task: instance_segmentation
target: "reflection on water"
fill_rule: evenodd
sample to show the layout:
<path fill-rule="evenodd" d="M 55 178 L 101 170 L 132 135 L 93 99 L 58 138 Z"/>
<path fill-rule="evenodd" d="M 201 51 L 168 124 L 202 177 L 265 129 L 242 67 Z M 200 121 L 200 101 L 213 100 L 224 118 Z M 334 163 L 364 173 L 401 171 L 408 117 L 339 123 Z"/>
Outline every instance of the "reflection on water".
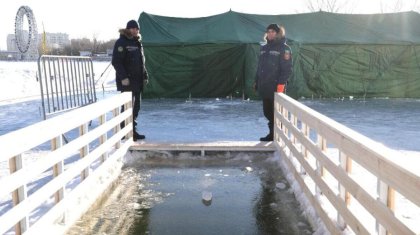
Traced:
<path fill-rule="evenodd" d="M 267 122 L 263 115 L 261 101 L 249 101 L 216 99 L 198 99 L 188 103 L 183 100 L 170 99 L 172 100 L 144 100 L 139 120 L 139 131 L 145 133 L 148 140 L 183 141 L 251 140 L 255 141 L 268 133 Z M 307 100 L 301 99 L 300 102 L 333 119 L 340 123 L 345 125 L 376 141 L 380 142 L 391 148 L 399 150 L 420 151 L 420 146 L 418 142 L 420 135 L 418 128 L 420 124 L 420 100 L 410 99 L 383 99 L 351 100 L 347 99 L 341 100 L 337 99 Z"/>
<path fill-rule="evenodd" d="M 177 142 L 194 141 L 212 141 L 235 140 L 257 141 L 268 132 L 266 120 L 263 115 L 261 101 L 248 101 L 224 99 L 194 99 L 189 102 L 181 99 L 149 99 L 143 100 L 138 120 L 138 131 L 146 135 L 148 141 L 173 141 Z M 298 101 L 376 141 L 383 143 L 389 147 L 399 150 L 420 151 L 420 146 L 418 142 L 420 135 L 418 128 L 420 124 L 420 100 L 412 99 L 381 99 L 351 100 L 347 98 L 343 100 L 337 99 L 320 99 L 314 100 L 302 99 Z M 0 135 L 22 128 L 42 120 L 39 108 L 40 100 L 4 105 L 0 105 Z M 98 95 L 99 99 L 107 98 L 115 93 L 107 93 L 104 97 Z"/>
<path fill-rule="evenodd" d="M 420 151 L 420 145 L 418 144 L 420 139 L 420 132 L 418 129 L 420 126 L 420 100 L 410 99 L 381 99 L 351 100 L 347 99 L 343 100 L 325 99 L 327 100 L 299 100 L 300 102 L 346 126 L 378 142 L 380 142 L 393 149 L 401 150 Z"/>
<path fill-rule="evenodd" d="M 135 223 L 130 229 L 129 234 L 312 234 L 312 229 L 304 216 L 286 181 L 278 167 L 266 157 L 257 157 L 250 160 L 248 155 L 245 161 L 215 161 L 208 163 L 209 167 L 203 167 L 203 163 L 191 161 L 178 162 L 172 161 L 156 164 L 149 162 L 136 167 L 139 174 L 144 174 L 149 176 L 144 188 L 140 192 L 139 204 L 151 205 L 148 202 L 153 196 L 160 197 L 164 195 L 162 199 L 151 206 L 140 207 Z M 203 203 L 203 191 L 212 192 L 212 198 L 210 203 Z"/>

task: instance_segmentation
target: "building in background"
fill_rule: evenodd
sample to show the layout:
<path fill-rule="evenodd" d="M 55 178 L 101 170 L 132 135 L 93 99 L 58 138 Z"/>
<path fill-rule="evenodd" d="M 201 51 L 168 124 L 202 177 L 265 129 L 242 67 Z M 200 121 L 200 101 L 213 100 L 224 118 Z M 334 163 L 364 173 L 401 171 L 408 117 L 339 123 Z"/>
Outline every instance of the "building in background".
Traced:
<path fill-rule="evenodd" d="M 34 60 L 38 59 L 39 55 L 38 51 L 39 39 L 37 39 L 37 42 L 35 47 L 29 47 L 29 49 L 26 53 L 22 53 L 20 52 L 16 42 L 16 38 L 15 34 L 9 34 L 7 37 L 7 51 L 3 52 L 3 55 L 8 54 L 7 59 L 10 60 L 22 60 L 20 59 L 29 60 Z M 23 38 L 22 41 L 27 43 L 29 35 L 27 30 L 22 31 L 23 35 L 22 34 Z M 1 59 L 5 59 L 2 56 Z"/>
<path fill-rule="evenodd" d="M 107 49 L 106 52 L 107 56 L 112 57 L 113 53 L 113 49 Z"/>
<path fill-rule="evenodd" d="M 92 56 L 92 52 L 90 51 L 79 51 L 81 57 L 82 56 L 87 56 L 91 57 Z"/>
<path fill-rule="evenodd" d="M 21 53 L 17 51 L 0 51 L 0 60 L 6 60 L 15 61 L 20 59 L 20 57 Z"/>
<path fill-rule="evenodd" d="M 67 46 L 71 44 L 71 42 L 69 38 L 69 35 L 65 33 L 46 33 L 45 36 L 46 44 L 49 49 L 62 50 Z M 2 54 L 7 55 L 6 57 L 2 56 L 1 55 L 1 59 L 6 59 L 4 58 L 10 59 L 10 56 L 12 56 L 12 59 L 19 59 L 21 58 L 20 53 L 17 47 L 16 42 L 15 34 L 9 34 L 7 37 L 7 51 L 2 52 Z M 37 52 L 38 51 L 28 54 L 28 58 L 33 59 L 37 59 L 39 55 Z M 41 47 L 43 35 L 39 34 L 37 42 L 37 48 Z M 28 37 L 28 32 L 24 30 L 24 36 Z"/>
<path fill-rule="evenodd" d="M 69 40 L 69 35 L 64 33 L 46 33 L 46 42 L 47 46 L 57 49 L 64 49 L 64 47 L 70 45 L 71 43 L 70 38 Z M 39 37 L 40 39 L 42 38 L 42 34 L 41 33 Z M 38 42 L 40 46 L 40 44 L 42 42 Z"/>
<path fill-rule="evenodd" d="M 7 37 L 7 51 L 12 52 L 17 52 L 19 51 L 16 44 L 16 39 L 14 34 L 9 34 Z"/>

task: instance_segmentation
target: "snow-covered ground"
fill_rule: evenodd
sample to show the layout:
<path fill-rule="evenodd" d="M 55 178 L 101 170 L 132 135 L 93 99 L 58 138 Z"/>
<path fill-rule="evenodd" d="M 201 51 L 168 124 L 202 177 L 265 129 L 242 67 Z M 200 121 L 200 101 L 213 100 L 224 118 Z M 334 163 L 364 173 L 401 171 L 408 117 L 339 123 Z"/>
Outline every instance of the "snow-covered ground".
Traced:
<path fill-rule="evenodd" d="M 18 101 L 30 100 L 39 98 L 40 94 L 40 86 L 37 80 L 37 73 L 38 67 L 37 62 L 33 61 L 23 62 L 16 62 L 0 61 L 0 105 L 10 103 L 14 103 Z M 99 88 L 105 80 L 105 85 L 113 84 L 114 80 L 114 71 L 111 65 L 105 72 L 105 70 L 110 62 L 94 62 L 95 81 L 101 77 L 101 79 L 97 84 Z M 102 77 L 100 76 L 104 73 Z"/>
<path fill-rule="evenodd" d="M 267 133 L 266 121 L 262 113 L 262 105 L 260 101 L 253 101 L 222 99 L 194 99 L 190 100 L 174 99 L 161 99 L 143 100 L 139 120 L 139 132 L 146 135 L 148 141 L 169 141 L 182 142 L 228 140 L 257 140 Z M 416 174 L 420 174 L 420 132 L 418 128 L 420 124 L 420 100 L 412 99 L 384 99 L 352 100 L 346 99 L 299 100 L 304 104 L 341 123 L 403 154 L 405 158 L 394 160 L 403 165 L 408 165 L 410 170 Z M 36 62 L 0 62 L 0 135 L 16 130 L 42 120 L 39 108 L 41 103 L 37 99 L 39 92 L 39 85 L 36 81 L 36 74 L 37 66 Z M 404 215 L 411 225 L 420 220 L 420 209 L 415 206 L 401 209 L 407 211 Z M 95 77 L 97 80 L 110 62 L 94 62 Z M 113 85 L 114 70 L 111 68 L 98 83 L 99 87 L 104 79 L 106 85 Z M 10 207 L 10 201 L 0 199 L 0 216 Z M 39 154 L 37 149 L 34 153 L 25 155 L 25 165 L 30 164 Z M 8 174 L 8 162 L 0 162 L 0 177 Z M 33 185 L 32 191 L 44 183 L 48 179 L 48 173 L 39 177 L 39 183 Z M 101 99 L 113 94 L 113 92 L 99 93 L 97 98 Z M 361 179 L 366 175 L 356 172 L 354 176 Z M 371 188 L 377 186 L 367 185 Z"/>

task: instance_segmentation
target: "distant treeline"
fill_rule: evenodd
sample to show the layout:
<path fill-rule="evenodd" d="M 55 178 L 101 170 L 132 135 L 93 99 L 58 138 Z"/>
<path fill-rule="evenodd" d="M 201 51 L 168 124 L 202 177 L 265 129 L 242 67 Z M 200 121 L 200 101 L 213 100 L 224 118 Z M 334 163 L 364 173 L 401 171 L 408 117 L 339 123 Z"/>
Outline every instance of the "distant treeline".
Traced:
<path fill-rule="evenodd" d="M 81 51 L 87 51 L 93 54 L 102 54 L 107 53 L 107 50 L 110 49 L 112 50 L 115 43 L 116 39 L 112 39 L 108 41 L 101 41 L 94 39 L 83 38 L 81 39 L 70 39 L 70 45 L 67 45 L 63 48 L 49 48 L 43 49 L 42 46 L 39 49 L 40 54 L 61 55 L 66 55 L 79 56 Z"/>

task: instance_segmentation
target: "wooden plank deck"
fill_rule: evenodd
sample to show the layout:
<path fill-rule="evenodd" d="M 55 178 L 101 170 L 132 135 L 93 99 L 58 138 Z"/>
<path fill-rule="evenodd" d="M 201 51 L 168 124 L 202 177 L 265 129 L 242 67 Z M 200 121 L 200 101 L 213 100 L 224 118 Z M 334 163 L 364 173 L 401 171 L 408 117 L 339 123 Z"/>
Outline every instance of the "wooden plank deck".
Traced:
<path fill-rule="evenodd" d="M 177 143 L 171 142 L 165 142 L 143 141 L 134 142 L 130 149 L 130 150 L 135 151 L 148 151 L 152 150 L 169 151 L 227 151 L 225 152 L 232 151 L 245 152 L 249 151 L 262 152 L 272 152 L 276 151 L 275 145 L 271 142 L 249 141 L 226 141 L 204 142 L 181 142 Z"/>

